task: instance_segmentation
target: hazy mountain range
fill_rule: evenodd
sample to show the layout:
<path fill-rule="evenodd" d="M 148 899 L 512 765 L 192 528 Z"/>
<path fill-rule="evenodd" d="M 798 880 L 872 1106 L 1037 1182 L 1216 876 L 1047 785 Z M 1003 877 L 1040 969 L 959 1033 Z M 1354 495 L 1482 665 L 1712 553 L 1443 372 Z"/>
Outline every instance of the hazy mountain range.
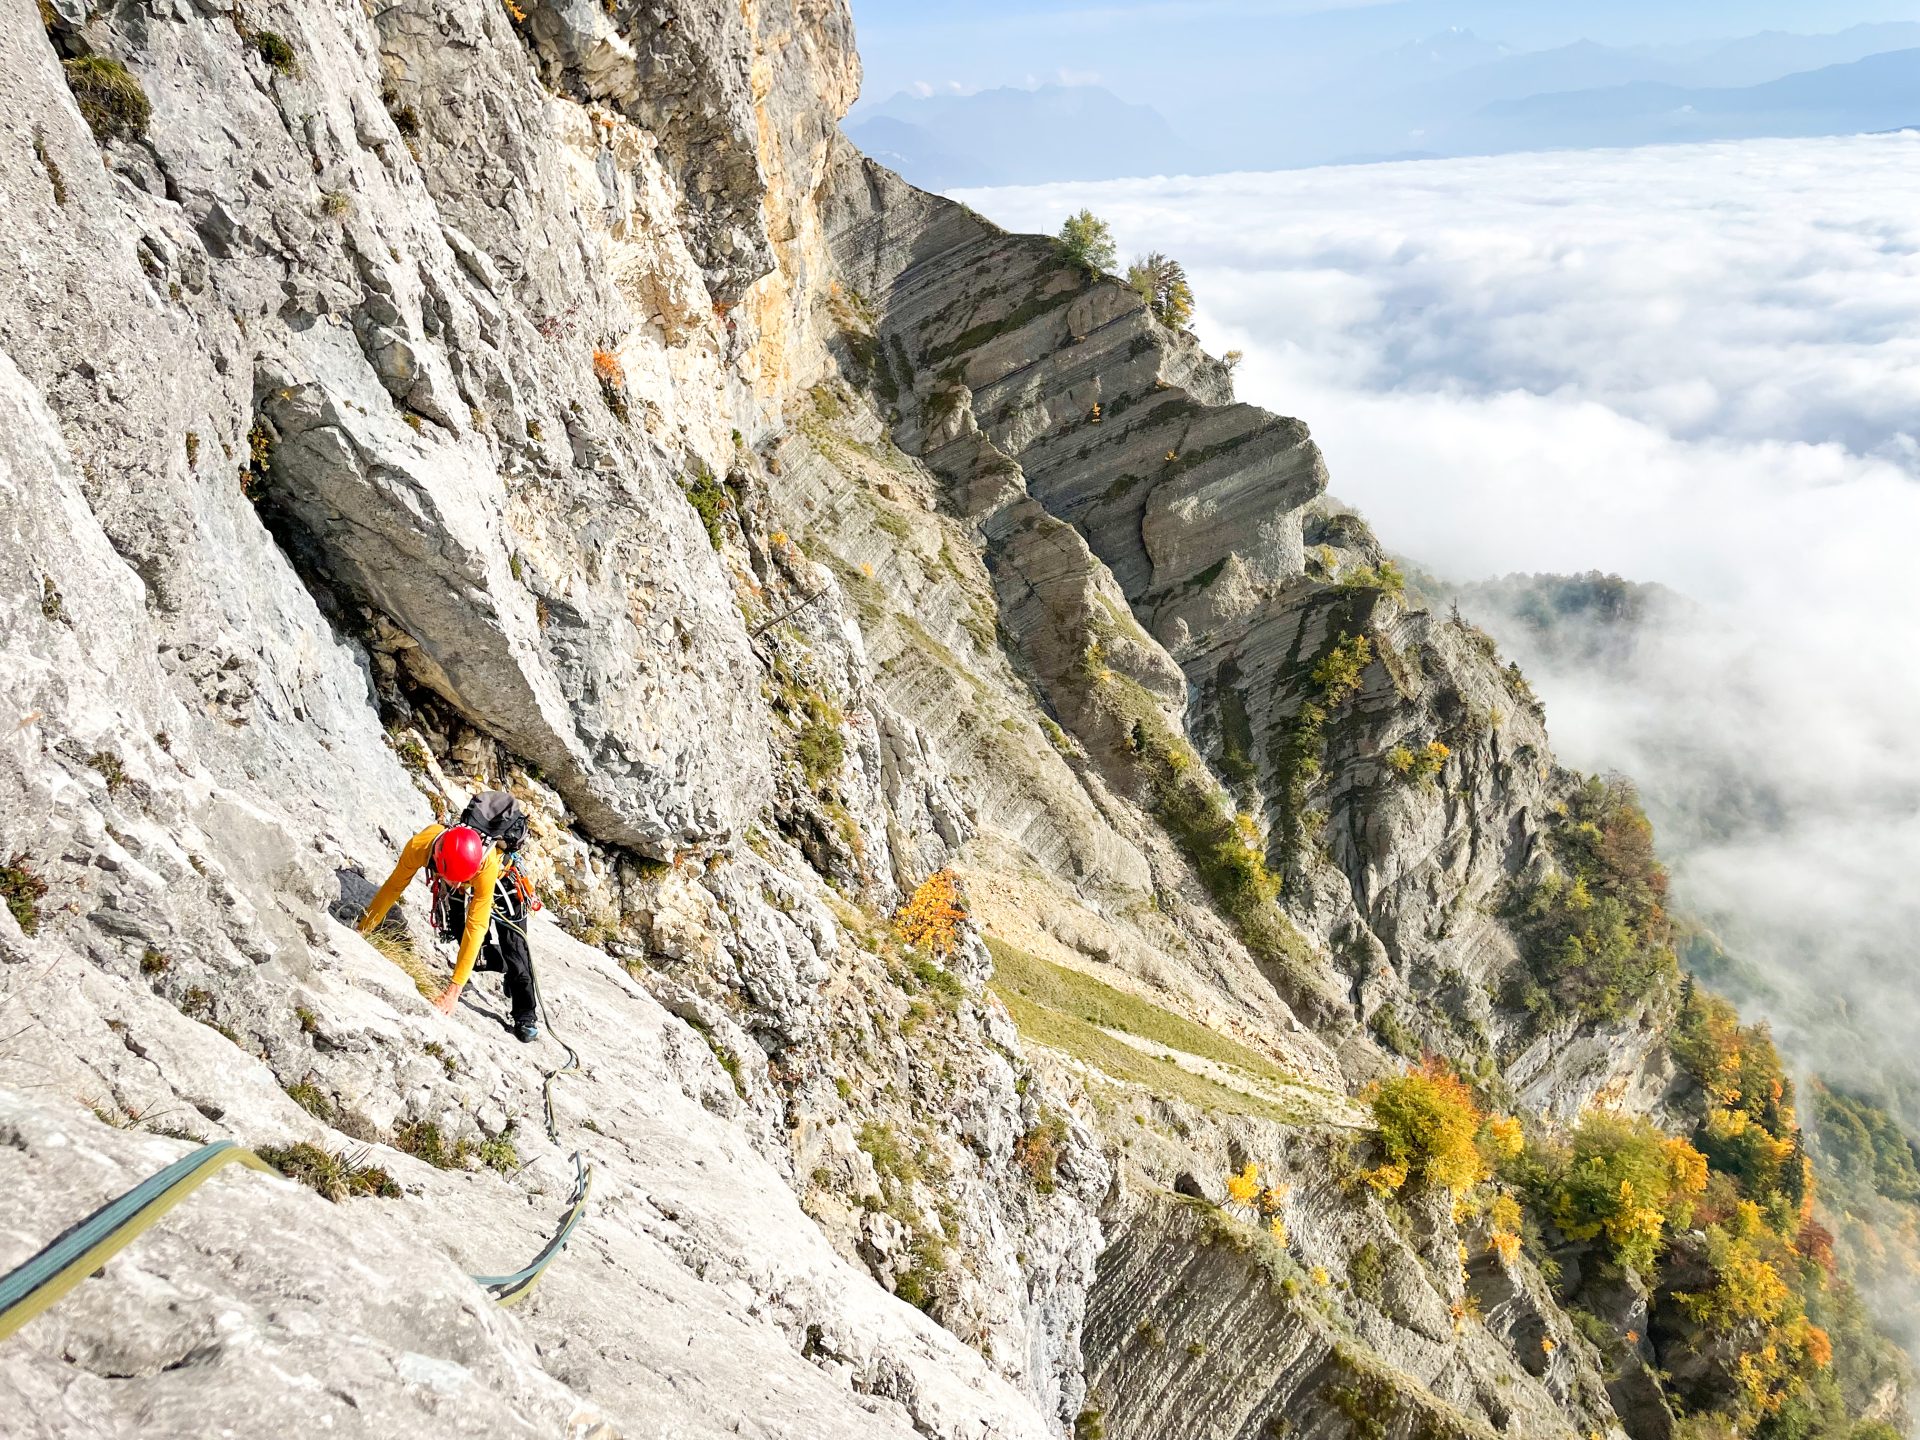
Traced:
<path fill-rule="evenodd" d="M 1224 86 L 1210 96 L 1155 96 L 1156 104 L 1133 103 L 1097 85 L 991 89 L 968 94 L 898 95 L 856 109 L 847 127 L 855 142 L 917 183 L 932 189 L 1283 167 L 1414 156 L 1492 154 L 1546 148 L 1620 146 L 1676 141 L 1852 133 L 1920 125 L 1920 22 L 1861 25 L 1829 36 L 1765 33 L 1684 47 L 1616 47 L 1587 42 L 1525 54 L 1459 29 L 1379 54 L 1363 65 L 1324 72 L 1290 88 Z"/>
<path fill-rule="evenodd" d="M 1101 87 L 1048 85 L 1034 89 L 1000 88 L 967 95 L 896 96 L 865 111 L 848 129 L 849 137 L 867 153 L 925 188 L 940 190 L 975 185 L 1038 183 L 1061 178 L 1095 180 L 1137 175 L 1180 173 L 1194 168 L 1199 151 L 1176 134 L 1165 118 L 1152 106 L 1129 103 Z"/>

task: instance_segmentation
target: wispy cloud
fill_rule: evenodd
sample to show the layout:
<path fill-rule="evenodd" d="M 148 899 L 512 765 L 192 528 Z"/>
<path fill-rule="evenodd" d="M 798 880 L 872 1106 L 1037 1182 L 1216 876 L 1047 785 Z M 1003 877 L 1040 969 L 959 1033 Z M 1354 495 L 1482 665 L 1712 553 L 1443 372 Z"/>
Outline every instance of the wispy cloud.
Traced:
<path fill-rule="evenodd" d="M 1622 768 L 1642 779 L 1678 858 L 1678 900 L 1716 924 L 1769 977 L 1772 1009 L 1803 1056 L 1856 1082 L 1896 1083 L 1920 1117 L 1920 948 L 1920 583 L 1920 135 L 1556 155 L 990 192 L 967 198 L 1002 223 L 1047 230 L 1083 204 L 1113 219 L 1124 249 L 1162 248 L 1186 262 L 1202 301 L 1201 333 L 1216 348 L 1243 348 L 1242 396 L 1313 423 L 1341 495 L 1366 511 L 1389 543 L 1453 577 L 1598 568 L 1672 585 L 1696 603 L 1648 636 L 1625 677 L 1549 669 L 1538 680 L 1562 757 L 1588 768 Z"/>

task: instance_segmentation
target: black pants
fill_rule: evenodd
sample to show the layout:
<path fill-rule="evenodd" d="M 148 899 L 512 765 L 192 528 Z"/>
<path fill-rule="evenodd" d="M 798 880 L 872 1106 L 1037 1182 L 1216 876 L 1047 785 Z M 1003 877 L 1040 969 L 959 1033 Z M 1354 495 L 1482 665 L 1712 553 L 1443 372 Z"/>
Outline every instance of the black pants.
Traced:
<path fill-rule="evenodd" d="M 476 960 L 475 971 L 503 971 L 505 990 L 515 1028 L 536 1022 L 537 1008 L 530 948 L 522 929 L 502 918 L 496 918 Z M 465 897 L 456 897 L 448 906 L 450 924 L 457 932 L 465 927 Z"/>

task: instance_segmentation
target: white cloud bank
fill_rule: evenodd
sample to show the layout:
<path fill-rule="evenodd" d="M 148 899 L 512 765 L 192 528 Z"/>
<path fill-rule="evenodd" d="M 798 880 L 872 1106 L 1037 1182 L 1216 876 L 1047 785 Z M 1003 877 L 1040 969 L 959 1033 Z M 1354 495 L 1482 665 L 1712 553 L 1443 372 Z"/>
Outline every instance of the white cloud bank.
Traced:
<path fill-rule="evenodd" d="M 1640 779 L 1676 859 L 1679 903 L 1713 921 L 1779 992 L 1767 1004 L 1801 1056 L 1855 1082 L 1890 1081 L 1920 1113 L 1920 666 L 1920 135 L 1906 135 L 1542 155 L 979 192 L 964 198 L 1005 225 L 1046 231 L 1084 204 L 1112 221 L 1125 255 L 1151 247 L 1180 257 L 1193 277 L 1210 349 L 1242 348 L 1241 396 L 1309 421 L 1327 453 L 1337 494 L 1364 509 L 1388 544 L 1452 578 L 1597 568 L 1673 586 L 1700 608 L 1650 638 L 1625 678 L 1549 671 L 1536 677 L 1562 757 L 1588 769 L 1620 768 Z"/>

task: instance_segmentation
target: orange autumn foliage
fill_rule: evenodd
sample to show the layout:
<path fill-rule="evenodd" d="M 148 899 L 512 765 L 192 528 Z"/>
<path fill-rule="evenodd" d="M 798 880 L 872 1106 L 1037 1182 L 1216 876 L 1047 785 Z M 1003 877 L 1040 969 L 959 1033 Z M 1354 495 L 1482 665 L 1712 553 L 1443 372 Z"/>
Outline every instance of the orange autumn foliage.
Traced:
<path fill-rule="evenodd" d="M 592 355 L 593 373 L 603 386 L 616 389 L 624 387 L 625 383 L 624 367 L 618 356 L 612 351 L 602 348 L 595 348 Z"/>
<path fill-rule="evenodd" d="M 925 950 L 936 958 L 945 958 L 958 944 L 962 926 L 969 916 L 960 894 L 958 878 L 949 869 L 935 872 L 919 885 L 895 917 L 895 926 L 902 940 L 917 949 Z"/>

